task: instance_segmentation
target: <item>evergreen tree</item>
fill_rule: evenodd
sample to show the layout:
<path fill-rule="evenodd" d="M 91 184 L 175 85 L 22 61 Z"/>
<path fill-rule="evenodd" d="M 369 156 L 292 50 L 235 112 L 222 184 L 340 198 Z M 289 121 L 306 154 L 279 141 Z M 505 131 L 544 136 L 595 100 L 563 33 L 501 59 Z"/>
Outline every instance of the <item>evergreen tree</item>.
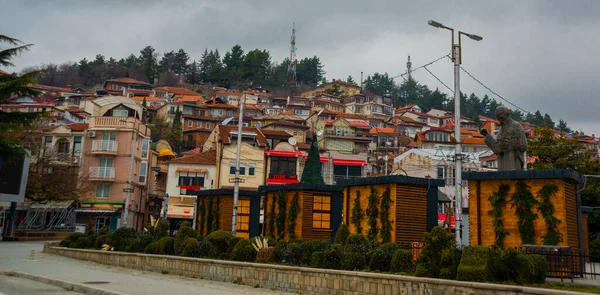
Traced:
<path fill-rule="evenodd" d="M 243 78 L 255 86 L 259 86 L 267 81 L 270 69 L 271 63 L 271 58 L 269 52 L 266 50 L 255 49 L 248 52 L 245 57 L 243 64 L 244 73 Z"/>
<path fill-rule="evenodd" d="M 549 115 L 546 113 L 544 116 L 544 124 L 542 126 L 550 128 L 554 128 L 555 126 L 555 124 Z"/>
<path fill-rule="evenodd" d="M 243 66 L 245 56 L 243 50 L 240 45 L 234 45 L 230 51 L 225 54 L 223 59 L 224 71 L 224 82 L 229 86 L 238 84 L 241 82 L 244 72 Z"/>
<path fill-rule="evenodd" d="M 567 122 L 562 119 L 559 119 L 559 123 L 557 127 L 557 130 L 567 133 L 568 133 L 572 132 L 571 128 L 568 127 Z"/>
<path fill-rule="evenodd" d="M 351 75 L 349 75 L 346 80 L 346 82 L 351 83 L 355 85 L 357 85 L 357 83 L 356 83 Z"/>
<path fill-rule="evenodd" d="M 201 71 L 200 66 L 195 59 L 189 66 L 188 64 L 189 71 L 187 74 L 187 82 L 191 84 L 198 84 L 201 82 L 200 75 Z"/>
<path fill-rule="evenodd" d="M 205 50 L 201 57 L 199 64 L 200 72 L 200 79 L 205 82 L 208 82 L 208 73 L 210 64 L 209 57 L 209 53 L 206 47 Z"/>
<path fill-rule="evenodd" d="M 176 61 L 175 60 L 175 54 L 174 50 L 169 52 L 165 52 L 159 63 L 161 71 L 166 72 L 173 71 L 173 67 Z"/>
<path fill-rule="evenodd" d="M 145 75 L 147 80 L 149 84 L 154 84 L 155 80 L 158 76 L 158 61 L 157 63 L 158 54 L 152 46 L 147 46 L 140 51 L 139 61 L 144 70 Z"/>
<path fill-rule="evenodd" d="M 322 165 L 320 161 L 320 157 L 317 138 L 315 134 L 313 134 L 313 138 L 305 166 L 303 172 L 301 179 L 301 183 L 320 184 L 324 184 L 322 172 Z"/>
<path fill-rule="evenodd" d="M 147 109 L 147 104 L 146 97 L 143 98 L 142 109 L 142 123 L 146 123 Z"/>
<path fill-rule="evenodd" d="M 320 60 L 316 55 L 311 58 L 305 58 L 299 61 L 296 66 L 297 82 L 301 84 L 305 84 L 311 86 L 316 86 L 319 82 L 323 80 L 325 72 L 324 70 L 324 66 Z"/>
<path fill-rule="evenodd" d="M 188 55 L 185 51 L 184 49 L 179 49 L 174 55 L 174 62 L 172 66 L 172 68 L 173 72 L 179 75 L 180 77 L 188 73 L 189 68 L 188 67 L 189 56 Z"/>
<path fill-rule="evenodd" d="M 183 125 L 181 121 L 181 117 L 182 113 L 178 106 L 176 111 L 172 126 L 168 136 L 169 140 L 168 140 L 171 145 L 176 153 L 179 154 L 181 153 L 182 142 L 183 132 Z"/>

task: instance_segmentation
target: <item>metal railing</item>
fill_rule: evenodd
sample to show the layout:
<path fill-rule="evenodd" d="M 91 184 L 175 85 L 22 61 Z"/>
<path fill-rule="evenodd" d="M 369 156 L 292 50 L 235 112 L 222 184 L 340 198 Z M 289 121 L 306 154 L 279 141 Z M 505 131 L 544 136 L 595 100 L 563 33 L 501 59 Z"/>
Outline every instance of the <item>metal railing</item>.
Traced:
<path fill-rule="evenodd" d="M 597 279 L 597 276 L 600 276 L 600 262 L 593 262 L 589 252 L 571 247 L 545 246 L 528 245 L 523 245 L 522 247 L 526 254 L 539 254 L 543 256 L 548 263 L 548 277 L 560 278 L 561 280 L 568 279 L 573 283 L 575 278 L 580 278 Z"/>
<path fill-rule="evenodd" d="M 94 140 L 92 143 L 92 152 L 117 152 L 118 145 L 117 141 L 113 140 Z"/>
<path fill-rule="evenodd" d="M 114 179 L 115 175 L 115 169 L 112 167 L 90 167 L 90 178 L 112 179 Z"/>

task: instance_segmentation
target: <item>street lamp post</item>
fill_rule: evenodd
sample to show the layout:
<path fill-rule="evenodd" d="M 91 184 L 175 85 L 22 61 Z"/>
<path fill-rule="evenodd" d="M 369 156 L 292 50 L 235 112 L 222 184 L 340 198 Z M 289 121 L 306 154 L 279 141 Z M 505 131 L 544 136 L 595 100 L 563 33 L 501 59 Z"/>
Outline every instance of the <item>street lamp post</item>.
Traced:
<path fill-rule="evenodd" d="M 435 21 L 431 20 L 427 23 L 435 28 L 449 29 L 452 33 L 452 60 L 454 64 L 454 83 L 455 123 L 455 138 L 456 142 L 454 162 L 455 160 L 455 185 L 456 189 L 455 194 L 455 232 L 456 246 L 461 248 L 462 242 L 462 230 L 461 226 L 462 222 L 462 159 L 461 134 L 460 125 L 461 127 L 460 102 L 460 65 L 462 62 L 461 35 L 464 35 L 473 40 L 478 41 L 483 40 L 480 36 L 459 31 L 458 32 L 458 43 L 456 44 L 454 40 L 454 29 L 443 25 Z"/>
<path fill-rule="evenodd" d="M 237 227 L 236 220 L 237 222 L 237 216 L 239 193 L 240 169 L 240 164 L 241 144 L 242 134 L 243 116 L 244 106 L 246 99 L 246 94 L 244 93 L 243 99 L 240 100 L 239 115 L 238 125 L 237 144 L 236 165 L 234 185 L 234 195 L 232 219 L 232 234 L 235 238 L 236 235 Z"/>

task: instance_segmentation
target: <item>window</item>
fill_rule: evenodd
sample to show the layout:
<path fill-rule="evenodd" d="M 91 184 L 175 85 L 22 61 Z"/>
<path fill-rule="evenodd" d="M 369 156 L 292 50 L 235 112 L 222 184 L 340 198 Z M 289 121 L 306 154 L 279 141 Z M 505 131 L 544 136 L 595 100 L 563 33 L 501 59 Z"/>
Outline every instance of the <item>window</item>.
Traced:
<path fill-rule="evenodd" d="M 235 163 L 231 163 L 230 166 L 230 173 L 231 175 L 235 175 L 236 164 Z M 240 163 L 240 175 L 245 175 L 245 171 L 246 165 L 242 163 Z"/>
<path fill-rule="evenodd" d="M 296 177 L 296 169 L 297 157 L 271 157 L 271 161 L 270 172 L 269 178 L 291 178 L 291 176 Z"/>
<path fill-rule="evenodd" d="M 60 139 L 57 144 L 57 152 L 59 159 L 60 159 L 64 160 L 67 156 L 69 153 L 69 146 L 70 144 L 68 140 L 63 138 L 64 139 Z"/>
<path fill-rule="evenodd" d="M 236 166 L 235 164 L 230 164 L 230 174 L 233 175 L 235 174 Z"/>
<path fill-rule="evenodd" d="M 437 167 L 437 179 L 445 179 L 445 168 L 443 167 Z"/>
<path fill-rule="evenodd" d="M 75 157 L 79 157 L 81 152 L 82 138 L 81 136 L 74 136 L 73 150 L 72 150 L 74 158 Z"/>
<path fill-rule="evenodd" d="M 227 117 L 232 117 L 233 116 L 233 112 L 231 111 L 227 111 Z"/>
<path fill-rule="evenodd" d="M 50 153 L 51 151 L 52 140 L 52 136 L 45 136 L 44 141 L 44 152 L 46 153 Z"/>
<path fill-rule="evenodd" d="M 254 125 L 254 127 L 258 128 L 262 128 L 263 126 L 263 122 L 255 122 Z"/>
<path fill-rule="evenodd" d="M 236 223 L 237 231 L 236 236 L 238 237 L 249 238 L 249 231 L 250 209 L 250 200 L 238 200 L 238 207 Z"/>
<path fill-rule="evenodd" d="M 113 158 L 99 158 L 98 177 L 101 178 L 113 178 L 114 176 L 113 163 Z"/>
<path fill-rule="evenodd" d="M 148 156 L 149 139 L 144 138 L 143 140 L 142 138 L 142 143 L 141 158 L 147 158 Z"/>
<path fill-rule="evenodd" d="M 246 174 L 245 171 L 246 165 L 244 164 L 240 164 L 240 175 L 244 175 Z"/>
<path fill-rule="evenodd" d="M 255 174 L 255 164 L 250 164 L 249 167 L 248 175 L 250 176 L 254 176 Z"/>
<path fill-rule="evenodd" d="M 51 166 L 44 166 L 43 169 L 43 174 L 51 174 L 53 170 Z"/>
<path fill-rule="evenodd" d="M 193 122 L 190 120 L 187 121 L 188 125 L 187 123 L 189 129 L 190 128 L 193 126 Z"/>
<path fill-rule="evenodd" d="M 180 194 L 184 195 L 188 192 L 195 190 L 200 190 L 204 185 L 204 176 L 200 176 L 194 175 L 190 176 L 189 174 L 186 176 L 180 175 L 179 178 L 178 186 L 180 187 Z"/>
<path fill-rule="evenodd" d="M 110 184 L 108 183 L 104 183 L 100 184 L 97 184 L 96 191 L 96 198 L 108 198 L 110 194 Z"/>
<path fill-rule="evenodd" d="M 128 115 L 128 110 L 122 107 L 120 107 L 113 110 L 113 117 L 127 117 Z"/>
<path fill-rule="evenodd" d="M 201 121 L 197 121 L 196 123 L 196 127 L 199 128 L 203 127 L 202 126 L 202 122 Z"/>
<path fill-rule="evenodd" d="M 210 122 L 206 122 L 205 127 L 206 125 L 206 129 L 210 129 L 211 127 L 211 123 Z"/>
<path fill-rule="evenodd" d="M 331 229 L 331 196 L 314 196 L 313 201 L 313 229 Z"/>
<path fill-rule="evenodd" d="M 142 183 L 146 183 L 147 165 L 149 164 L 146 162 L 141 162 L 140 165 L 139 181 L 137 182 L 144 184 Z"/>

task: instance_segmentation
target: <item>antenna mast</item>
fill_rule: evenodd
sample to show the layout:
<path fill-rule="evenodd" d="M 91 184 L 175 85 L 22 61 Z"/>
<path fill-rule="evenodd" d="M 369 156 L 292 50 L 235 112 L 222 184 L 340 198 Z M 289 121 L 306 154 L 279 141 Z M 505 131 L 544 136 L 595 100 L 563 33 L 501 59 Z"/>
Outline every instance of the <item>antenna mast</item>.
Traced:
<path fill-rule="evenodd" d="M 296 41 L 295 32 L 296 34 L 295 25 L 295 21 L 293 24 L 293 28 L 291 37 L 290 42 L 290 63 L 288 69 L 288 73 L 291 73 L 291 79 L 292 85 L 294 85 L 295 86 L 297 82 L 296 77 L 296 48 L 295 43 L 296 45 Z"/>

